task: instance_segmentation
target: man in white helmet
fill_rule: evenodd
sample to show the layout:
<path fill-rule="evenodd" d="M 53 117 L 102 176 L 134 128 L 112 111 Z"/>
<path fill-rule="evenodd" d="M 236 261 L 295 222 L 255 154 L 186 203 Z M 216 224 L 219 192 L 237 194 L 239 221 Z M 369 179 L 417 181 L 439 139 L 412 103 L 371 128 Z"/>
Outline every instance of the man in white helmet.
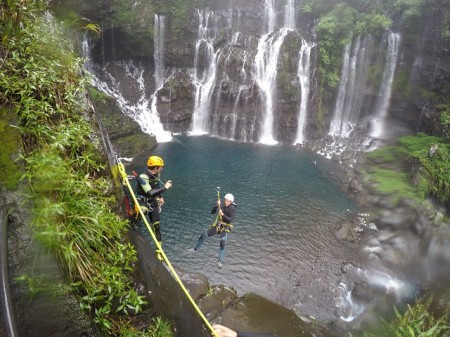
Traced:
<path fill-rule="evenodd" d="M 231 193 L 227 193 L 224 198 L 224 206 L 221 205 L 220 199 L 217 200 L 217 204 L 212 208 L 211 213 L 214 214 L 218 213 L 217 217 L 213 224 L 205 233 L 201 234 L 194 248 L 190 249 L 191 252 L 195 252 L 204 242 L 207 238 L 216 235 L 220 235 L 220 242 L 218 256 L 218 260 L 217 267 L 222 268 L 224 262 L 226 241 L 229 233 L 234 225 L 231 224 L 235 217 L 237 206 L 234 202 L 234 197 Z"/>

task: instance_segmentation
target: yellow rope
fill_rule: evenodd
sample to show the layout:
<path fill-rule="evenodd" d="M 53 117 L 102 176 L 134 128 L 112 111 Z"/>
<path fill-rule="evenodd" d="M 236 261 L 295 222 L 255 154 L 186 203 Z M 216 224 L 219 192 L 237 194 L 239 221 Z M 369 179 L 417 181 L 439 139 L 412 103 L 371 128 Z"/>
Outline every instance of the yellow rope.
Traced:
<path fill-rule="evenodd" d="M 158 251 L 160 252 L 170 271 L 173 276 L 185 294 L 188 299 L 211 332 L 214 337 L 219 337 L 216 333 L 211 325 L 193 299 L 184 285 L 168 259 L 155 235 L 144 214 L 137 200 L 132 187 L 129 182 L 128 177 L 125 171 L 124 165 L 122 163 L 118 163 L 118 169 L 123 181 L 125 182 L 130 191 L 130 193 L 137 208 L 156 246 Z"/>

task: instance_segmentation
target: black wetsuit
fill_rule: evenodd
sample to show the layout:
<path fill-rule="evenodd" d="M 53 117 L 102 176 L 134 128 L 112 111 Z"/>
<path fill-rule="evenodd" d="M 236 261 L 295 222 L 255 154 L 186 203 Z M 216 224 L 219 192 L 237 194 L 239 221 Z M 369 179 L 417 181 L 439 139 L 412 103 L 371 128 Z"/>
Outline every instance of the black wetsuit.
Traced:
<path fill-rule="evenodd" d="M 150 172 L 146 172 L 139 175 L 138 183 L 136 193 L 137 191 L 138 199 L 139 203 L 144 213 L 148 216 L 150 223 L 154 229 L 155 235 L 158 241 L 161 242 L 160 221 L 160 210 L 158 201 L 162 194 L 166 189 L 163 185 L 158 175 L 154 175 Z"/>
<path fill-rule="evenodd" d="M 207 238 L 217 234 L 220 235 L 220 244 L 219 246 L 218 261 L 223 262 L 225 255 L 225 249 L 227 237 L 233 226 L 231 224 L 235 217 L 237 208 L 237 204 L 232 203 L 228 206 L 223 206 L 222 208 L 223 214 L 222 219 L 218 216 L 212 226 L 205 233 L 201 234 L 194 248 L 195 251 L 202 245 Z M 211 213 L 214 214 L 218 212 L 218 207 L 217 205 L 212 208 Z"/>

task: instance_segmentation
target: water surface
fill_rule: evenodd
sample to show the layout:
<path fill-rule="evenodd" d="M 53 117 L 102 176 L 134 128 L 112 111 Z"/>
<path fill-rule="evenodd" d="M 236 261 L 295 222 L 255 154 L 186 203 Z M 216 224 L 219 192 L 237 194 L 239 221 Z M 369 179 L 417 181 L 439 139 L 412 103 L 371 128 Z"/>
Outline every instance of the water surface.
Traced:
<path fill-rule="evenodd" d="M 166 202 L 162 212 L 162 225 L 163 247 L 172 263 L 190 271 L 202 273 L 209 278 L 211 284 L 224 284 L 237 290 L 239 295 L 249 292 L 254 292 L 286 306 L 324 318 L 335 318 L 331 303 L 338 296 L 335 292 L 340 282 L 336 279 L 343 257 L 354 254 L 333 235 L 333 226 L 354 210 L 354 204 L 334 185 L 326 177 L 329 172 L 338 170 L 331 161 L 287 145 L 267 146 L 251 143 L 242 143 L 201 136 L 197 137 L 179 137 L 173 142 L 161 144 L 148 155 L 155 154 L 164 157 L 165 168 L 162 174 L 162 181 L 173 180 L 173 188 L 163 194 Z M 225 264 L 222 269 L 217 268 L 218 237 L 211 237 L 196 253 L 190 254 L 186 251 L 193 246 L 199 235 L 209 227 L 216 217 L 209 212 L 217 199 L 217 186 L 222 198 L 227 193 L 233 193 L 238 208 L 233 231 L 228 237 Z M 147 158 L 136 158 L 132 168 L 141 171 Z M 311 296 L 311 286 L 319 289 L 323 297 Z"/>

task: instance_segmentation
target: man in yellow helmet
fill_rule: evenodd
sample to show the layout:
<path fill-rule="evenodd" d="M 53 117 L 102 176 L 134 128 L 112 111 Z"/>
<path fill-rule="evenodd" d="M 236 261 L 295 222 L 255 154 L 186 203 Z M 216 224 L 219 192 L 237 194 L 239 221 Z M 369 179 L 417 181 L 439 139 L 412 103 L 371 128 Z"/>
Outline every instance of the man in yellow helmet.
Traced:
<path fill-rule="evenodd" d="M 160 209 L 164 204 L 164 200 L 161 194 L 172 187 L 172 181 L 168 180 L 165 184 L 160 180 L 160 174 L 164 167 L 164 162 L 162 158 L 158 156 L 149 156 L 147 163 L 147 172 L 141 173 L 139 176 L 137 188 L 136 192 L 138 197 L 139 204 L 145 215 L 147 215 L 152 226 L 156 237 L 160 244 L 162 244 L 160 226 Z M 157 256 L 159 260 L 163 260 L 159 251 L 157 251 Z"/>

